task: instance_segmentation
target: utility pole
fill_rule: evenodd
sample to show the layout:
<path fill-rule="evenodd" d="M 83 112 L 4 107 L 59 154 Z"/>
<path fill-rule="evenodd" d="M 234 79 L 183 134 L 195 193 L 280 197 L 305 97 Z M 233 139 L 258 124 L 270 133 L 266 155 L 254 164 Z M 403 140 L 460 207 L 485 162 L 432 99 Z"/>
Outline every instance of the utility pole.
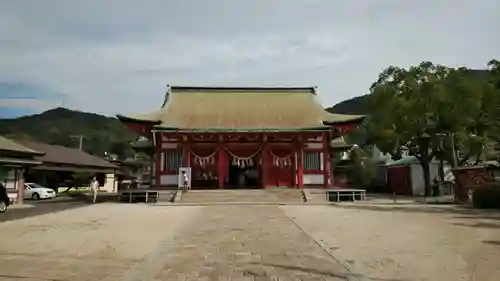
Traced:
<path fill-rule="evenodd" d="M 73 135 L 69 137 L 72 138 L 78 138 L 79 140 L 79 150 L 82 150 L 83 148 L 83 139 L 86 137 L 83 135 Z"/>

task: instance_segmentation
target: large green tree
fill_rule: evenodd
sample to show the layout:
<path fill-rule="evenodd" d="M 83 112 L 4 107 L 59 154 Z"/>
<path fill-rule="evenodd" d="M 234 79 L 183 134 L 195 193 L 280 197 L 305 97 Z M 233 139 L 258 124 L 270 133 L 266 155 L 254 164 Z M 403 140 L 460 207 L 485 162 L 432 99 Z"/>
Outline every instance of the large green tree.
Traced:
<path fill-rule="evenodd" d="M 435 131 L 440 134 L 444 141 L 442 150 L 439 156 L 444 158 L 454 167 L 459 166 L 463 164 L 475 155 L 477 163 L 482 154 L 484 146 L 488 141 L 494 138 L 498 122 L 496 120 L 499 115 L 498 109 L 499 99 L 498 92 L 493 86 L 491 82 L 491 75 L 490 71 L 484 70 L 472 70 L 464 68 L 450 69 L 449 74 L 443 85 L 444 89 L 436 98 L 435 102 L 436 108 L 432 115 L 434 118 Z"/>
<path fill-rule="evenodd" d="M 436 156 L 443 157 L 455 166 L 459 164 L 459 152 L 466 152 L 463 158 L 467 159 L 472 155 L 480 154 L 485 140 L 491 137 L 491 133 L 496 125 L 495 118 L 499 116 L 498 111 L 498 93 L 489 81 L 491 71 L 487 71 L 478 73 L 464 68 L 454 69 L 428 62 L 424 62 L 416 66 L 405 69 L 392 66 L 383 71 L 370 89 L 369 102 L 373 112 L 364 127 L 369 139 L 383 152 L 390 153 L 395 158 L 400 158 L 402 149 L 407 149 L 410 155 L 415 156 L 421 164 L 423 170 L 425 186 L 425 194 L 429 195 L 431 191 L 430 162 Z"/>

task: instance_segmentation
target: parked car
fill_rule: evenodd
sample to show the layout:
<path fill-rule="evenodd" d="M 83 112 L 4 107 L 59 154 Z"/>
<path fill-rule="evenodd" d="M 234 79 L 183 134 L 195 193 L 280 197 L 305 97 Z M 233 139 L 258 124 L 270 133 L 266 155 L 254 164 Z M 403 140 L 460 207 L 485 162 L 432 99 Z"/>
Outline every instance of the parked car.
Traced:
<path fill-rule="evenodd" d="M 54 198 L 57 196 L 56 195 L 55 191 L 49 188 L 40 185 L 36 183 L 25 183 L 24 192 L 24 198 L 27 199 L 31 199 L 36 200 L 43 199 Z"/>
<path fill-rule="evenodd" d="M 0 213 L 2 213 L 6 211 L 11 202 L 7 192 L 7 190 L 4 185 L 0 183 Z"/>
<path fill-rule="evenodd" d="M 146 181 L 141 182 L 137 183 L 137 188 L 140 189 L 146 189 L 150 188 L 150 182 Z"/>

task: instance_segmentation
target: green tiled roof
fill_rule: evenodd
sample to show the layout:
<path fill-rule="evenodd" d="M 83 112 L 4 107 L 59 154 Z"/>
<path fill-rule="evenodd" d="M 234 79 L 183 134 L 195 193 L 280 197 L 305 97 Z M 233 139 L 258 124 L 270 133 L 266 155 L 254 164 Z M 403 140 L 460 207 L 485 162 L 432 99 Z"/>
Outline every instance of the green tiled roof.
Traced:
<path fill-rule="evenodd" d="M 406 166 L 414 164 L 418 164 L 419 163 L 417 159 L 413 156 L 406 156 L 408 157 L 404 157 L 398 160 L 388 164 L 385 166 Z"/>
<path fill-rule="evenodd" d="M 129 116 L 117 115 L 119 119 L 126 122 L 145 122 L 155 125 L 155 129 L 176 130 L 217 131 L 283 131 L 306 130 L 322 130 L 328 128 L 330 124 L 357 122 L 362 121 L 365 116 L 333 114 L 326 111 L 316 100 L 315 88 L 218 88 L 196 87 L 171 87 L 167 93 L 163 106 L 159 109 L 148 114 Z"/>

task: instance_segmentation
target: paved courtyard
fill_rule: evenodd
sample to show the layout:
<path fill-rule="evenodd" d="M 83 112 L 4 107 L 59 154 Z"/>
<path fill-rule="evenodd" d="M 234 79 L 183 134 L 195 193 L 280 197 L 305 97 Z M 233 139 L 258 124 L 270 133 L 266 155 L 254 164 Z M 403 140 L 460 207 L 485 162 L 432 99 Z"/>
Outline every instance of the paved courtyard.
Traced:
<path fill-rule="evenodd" d="M 500 259 L 500 216 L 459 215 L 447 213 L 432 214 L 417 212 L 387 212 L 326 206 L 162 206 L 136 204 L 132 205 L 105 203 L 78 207 L 57 212 L 0 222 L 0 280 L 205 280 L 387 280 L 496 280 L 500 273 L 496 268 Z"/>
<path fill-rule="evenodd" d="M 283 207 L 287 215 L 291 217 L 308 233 L 333 255 L 347 262 L 352 268 L 376 280 L 443 280 L 450 281 L 461 280 L 498 281 L 500 274 L 500 213 L 474 210 L 464 210 L 421 205 L 414 207 L 405 205 L 395 208 L 388 206 L 366 206 L 359 202 L 342 204 L 338 207 L 332 206 L 309 206 L 305 208 L 294 206 Z"/>

